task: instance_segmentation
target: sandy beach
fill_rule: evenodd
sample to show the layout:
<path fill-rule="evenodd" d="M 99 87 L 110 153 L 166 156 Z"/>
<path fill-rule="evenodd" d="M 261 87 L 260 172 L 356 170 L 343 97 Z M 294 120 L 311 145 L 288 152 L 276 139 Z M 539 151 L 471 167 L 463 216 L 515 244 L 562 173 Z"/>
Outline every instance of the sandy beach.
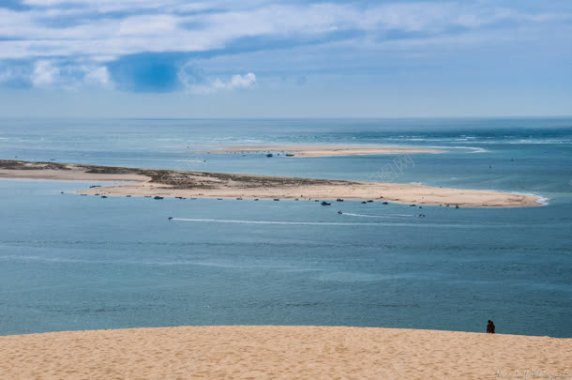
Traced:
<path fill-rule="evenodd" d="M 107 196 L 149 196 L 195 198 L 214 198 L 332 200 L 338 199 L 384 201 L 420 205 L 439 205 L 449 207 L 491 208 L 500 207 L 531 207 L 541 205 L 542 198 L 535 195 L 493 191 L 436 187 L 416 184 L 405 184 L 332 180 L 286 177 L 275 177 L 254 175 L 144 169 L 56 163 L 44 163 L 0 160 L 0 178 L 66 180 L 97 181 L 115 181 L 109 186 L 79 190 L 81 194 Z"/>
<path fill-rule="evenodd" d="M 63 332 L 0 337 L 0 379 L 93 379 L 342 379 L 531 379 L 535 378 L 572 379 L 572 339 L 476 333 L 421 330 L 341 327 L 276 327 L 272 326 L 246 327 L 185 327 Z"/>
<path fill-rule="evenodd" d="M 303 158 L 312 157 L 354 156 L 373 155 L 402 154 L 437 154 L 446 152 L 440 149 L 413 147 L 379 146 L 362 146 L 340 145 L 253 145 L 249 146 L 233 146 L 205 151 L 206 153 L 221 154 L 281 154 L 293 157 Z"/>

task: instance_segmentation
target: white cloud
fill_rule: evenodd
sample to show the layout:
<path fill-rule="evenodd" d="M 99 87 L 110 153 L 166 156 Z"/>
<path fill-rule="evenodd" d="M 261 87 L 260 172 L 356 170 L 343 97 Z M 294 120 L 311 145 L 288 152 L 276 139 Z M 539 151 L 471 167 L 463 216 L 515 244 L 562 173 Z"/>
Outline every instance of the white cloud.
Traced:
<path fill-rule="evenodd" d="M 108 70 L 105 66 L 101 66 L 95 68 L 86 70 L 86 73 L 84 77 L 84 83 L 91 86 L 107 88 L 112 87 L 112 81 Z"/>
<path fill-rule="evenodd" d="M 93 15 L 118 12 L 139 14 L 152 12 L 154 14 L 174 14 L 213 11 L 221 11 L 221 9 L 247 9 L 260 5 L 273 0 L 241 0 L 239 3 L 234 0 L 206 0 L 202 1 L 190 0 L 123 0 L 119 1 L 115 0 L 24 0 L 21 2 L 33 8 L 33 9 L 52 16 L 63 15 L 75 15 L 86 13 Z"/>
<path fill-rule="evenodd" d="M 74 90 L 84 86 L 106 88 L 113 88 L 113 83 L 107 67 L 94 65 L 89 63 L 58 63 L 57 61 L 45 60 L 38 60 L 33 65 L 30 71 L 26 73 L 21 71 L 7 70 L 0 72 L 0 82 L 10 80 L 18 79 L 29 83 L 36 88 L 46 88 L 57 87 L 69 90 Z"/>
<path fill-rule="evenodd" d="M 15 72 L 14 68 L 10 67 L 6 67 L 0 66 L 0 84 L 9 82 L 17 78 L 19 74 Z"/>
<path fill-rule="evenodd" d="M 99 0 L 95 1 L 91 0 L 23 0 L 22 2 L 26 5 L 46 8 L 55 7 L 60 7 L 68 5 L 72 5 L 76 7 L 84 7 L 92 10 L 115 11 L 122 10 L 145 9 L 151 8 L 153 9 L 176 5 L 182 3 L 182 1 L 172 0 L 164 0 L 160 1 L 152 0 L 123 0 L 119 1 L 115 0 Z"/>
<path fill-rule="evenodd" d="M 76 88 L 80 86 L 95 86 L 109 88 L 114 86 L 106 64 L 126 55 L 142 53 L 198 53 L 216 51 L 216 57 L 198 58 L 206 68 L 227 52 L 229 59 L 250 54 L 259 54 L 256 59 L 237 66 L 209 67 L 211 72 L 228 72 L 228 67 L 245 67 L 258 73 L 268 70 L 269 66 L 280 66 L 282 71 L 295 70 L 303 66 L 316 72 L 336 64 L 347 69 L 361 65 L 355 58 L 357 54 L 375 58 L 365 63 L 371 66 L 374 59 L 395 54 L 425 56 L 440 51 L 453 51 L 528 41 L 544 41 L 556 34 L 552 31 L 570 31 L 571 14 L 564 12 L 534 11 L 497 6 L 494 1 L 447 2 L 433 1 L 407 2 L 359 2 L 336 2 L 310 3 L 269 0 L 212 0 L 208 1 L 174 0 L 97 0 L 22 0 L 29 8 L 14 10 L 0 7 L 0 64 L 4 60 L 15 68 L 20 62 L 26 62 L 25 69 L 0 71 L 0 82 L 29 83 L 36 87 L 53 87 Z M 183 68 L 179 73 L 179 79 L 185 89 L 193 93 L 212 93 L 251 88 L 256 85 L 256 75 L 252 73 L 207 79 Z M 558 33 L 561 43 L 570 42 L 570 34 Z M 235 42 L 247 40 L 249 45 L 243 51 Z M 292 54 L 305 48 L 303 56 Z M 286 59 L 279 61 L 278 54 L 283 54 Z M 284 67 L 285 60 L 291 63 L 289 67 Z"/>
<path fill-rule="evenodd" d="M 359 30 L 375 39 L 388 31 L 424 33 L 429 39 L 436 33 L 448 33 L 448 29 L 462 28 L 476 30 L 491 24 L 507 21 L 524 24 L 552 22 L 559 19 L 569 20 L 571 15 L 547 13 L 530 14 L 483 4 L 427 2 L 411 3 L 386 3 L 363 8 L 352 4 L 326 3 L 307 5 L 294 4 L 276 5 L 260 0 L 253 0 L 239 3 L 226 1 L 200 2 L 189 2 L 181 0 L 167 0 L 160 2 L 148 0 L 117 1 L 113 0 L 88 1 L 84 0 L 26 0 L 27 4 L 35 6 L 30 10 L 15 11 L 0 8 L 0 47 L 0 59 L 6 59 L 86 56 L 113 59 L 122 55 L 146 52 L 197 52 L 228 48 L 234 41 L 247 37 L 274 37 L 293 40 L 323 36 L 328 33 Z M 126 16 L 118 17 L 104 12 L 124 11 Z M 210 12 L 196 14 L 193 10 Z"/>
<path fill-rule="evenodd" d="M 176 32 L 178 20 L 176 17 L 165 15 L 137 16 L 128 18 L 121 22 L 118 33 L 121 36 L 148 36 Z"/>
<path fill-rule="evenodd" d="M 218 89 L 226 90 L 243 89 L 253 87 L 256 83 L 256 78 L 255 74 L 250 72 L 244 75 L 234 75 L 227 81 L 223 81 L 217 78 L 213 84 L 213 88 Z"/>
<path fill-rule="evenodd" d="M 239 74 L 233 75 L 227 80 L 223 80 L 219 78 L 210 81 L 201 79 L 195 79 L 190 75 L 183 72 L 179 76 L 187 91 L 194 94 L 212 94 L 223 91 L 230 91 L 251 88 L 256 85 L 257 79 L 254 73 L 250 72 L 243 75 Z"/>
<path fill-rule="evenodd" d="M 59 69 L 51 62 L 46 60 L 42 60 L 35 63 L 31 77 L 31 82 L 34 87 L 48 87 L 52 85 L 57 80 L 60 73 Z"/>

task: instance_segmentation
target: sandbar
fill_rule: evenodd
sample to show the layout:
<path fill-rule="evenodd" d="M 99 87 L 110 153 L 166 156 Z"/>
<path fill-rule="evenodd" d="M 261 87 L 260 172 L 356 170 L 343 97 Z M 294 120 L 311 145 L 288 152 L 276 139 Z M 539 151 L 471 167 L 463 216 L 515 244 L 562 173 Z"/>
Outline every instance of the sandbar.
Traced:
<path fill-rule="evenodd" d="M 319 157 L 350 156 L 379 155 L 416 154 L 434 154 L 445 153 L 445 150 L 432 148 L 397 146 L 370 146 L 358 145 L 354 146 L 350 145 L 249 145 L 242 145 L 240 146 L 230 146 L 222 148 L 205 151 L 206 153 L 221 154 L 282 154 L 288 156 L 300 158 Z"/>
<path fill-rule="evenodd" d="M 146 196 L 194 198 L 288 199 L 313 200 L 367 200 L 422 205 L 437 205 L 449 207 L 488 208 L 509 207 L 530 207 L 542 205 L 543 198 L 537 195 L 487 190 L 465 189 L 436 187 L 419 184 L 407 184 L 353 181 L 222 173 L 155 169 L 147 169 L 77 164 L 0 160 L 0 178 L 99 181 L 115 181 L 108 186 L 79 190 L 80 194 L 114 196 Z"/>

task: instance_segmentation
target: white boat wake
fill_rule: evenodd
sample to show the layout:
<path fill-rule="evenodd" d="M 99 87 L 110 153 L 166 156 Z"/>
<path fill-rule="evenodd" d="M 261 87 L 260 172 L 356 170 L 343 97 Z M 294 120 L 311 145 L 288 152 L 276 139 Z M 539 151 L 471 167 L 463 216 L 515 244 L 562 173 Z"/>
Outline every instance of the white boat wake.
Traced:
<path fill-rule="evenodd" d="M 320 225 L 343 226 L 366 225 L 381 225 L 378 223 L 360 223 L 338 222 L 318 222 L 296 221 L 280 221 L 258 220 L 247 220 L 225 219 L 192 218 L 173 218 L 169 220 L 183 222 L 206 223 L 240 224 L 247 224 L 270 225 Z"/>
<path fill-rule="evenodd" d="M 394 214 L 378 215 L 374 215 L 362 214 L 352 213 L 342 212 L 341 215 L 366 218 L 383 218 L 381 219 L 395 218 L 412 217 L 415 215 L 403 214 Z"/>

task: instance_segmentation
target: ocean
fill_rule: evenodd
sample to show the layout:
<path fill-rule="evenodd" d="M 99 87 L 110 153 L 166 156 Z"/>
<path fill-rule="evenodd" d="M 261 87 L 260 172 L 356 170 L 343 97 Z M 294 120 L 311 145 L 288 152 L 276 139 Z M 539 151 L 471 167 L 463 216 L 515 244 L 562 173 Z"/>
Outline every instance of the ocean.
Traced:
<path fill-rule="evenodd" d="M 185 200 L 78 196 L 74 191 L 96 183 L 0 179 L 0 335 L 67 330 L 190 325 L 334 325 L 484 331 L 487 319 L 493 319 L 500 333 L 572 337 L 572 118 L 505 119 L 397 119 L 187 120 L 173 119 L 46 120 L 0 119 L 0 159 L 48 161 L 340 179 L 416 183 L 438 186 L 502 190 L 538 194 L 546 199 L 543 207 L 515 209 L 472 209 L 375 203 L 345 202 L 326 207 L 311 201 Z M 196 152 L 214 147 L 241 144 L 372 144 L 441 147 L 449 153 L 316 158 L 266 157 L 262 154 L 211 154 Z"/>

